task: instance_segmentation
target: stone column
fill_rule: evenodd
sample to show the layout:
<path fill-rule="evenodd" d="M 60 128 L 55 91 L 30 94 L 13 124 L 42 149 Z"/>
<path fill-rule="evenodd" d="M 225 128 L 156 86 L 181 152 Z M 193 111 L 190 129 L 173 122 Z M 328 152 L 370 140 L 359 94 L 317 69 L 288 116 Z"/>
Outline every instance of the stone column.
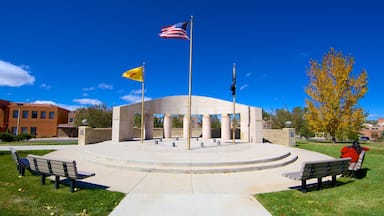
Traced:
<path fill-rule="evenodd" d="M 203 139 L 207 139 L 211 138 L 211 121 L 210 116 L 209 114 L 205 114 L 203 117 L 202 124 L 202 137 Z"/>
<path fill-rule="evenodd" d="M 230 140 L 231 138 L 231 123 L 230 118 L 228 114 L 222 114 L 221 127 L 221 139 L 224 140 Z"/>
<path fill-rule="evenodd" d="M 188 133 L 189 127 L 190 125 L 189 120 L 187 115 L 184 115 L 183 122 L 183 137 L 187 139 L 188 137 Z M 192 135 L 191 136 L 192 138 Z"/>
<path fill-rule="evenodd" d="M 172 136 L 172 118 L 170 114 L 168 113 L 167 112 L 164 116 L 164 121 L 163 125 L 164 133 L 164 138 L 171 138 Z"/>
<path fill-rule="evenodd" d="M 153 137 L 153 115 L 151 114 L 145 114 L 144 117 L 144 138 L 145 140 L 152 139 Z"/>
<path fill-rule="evenodd" d="M 129 106 L 119 106 L 113 108 L 112 127 L 112 141 L 117 142 L 128 140 L 131 140 L 133 137 L 133 128 L 134 114 L 133 110 L 131 110 Z"/>
<path fill-rule="evenodd" d="M 91 127 L 85 126 L 79 126 L 78 129 L 78 145 L 86 145 L 87 143 L 87 130 Z"/>

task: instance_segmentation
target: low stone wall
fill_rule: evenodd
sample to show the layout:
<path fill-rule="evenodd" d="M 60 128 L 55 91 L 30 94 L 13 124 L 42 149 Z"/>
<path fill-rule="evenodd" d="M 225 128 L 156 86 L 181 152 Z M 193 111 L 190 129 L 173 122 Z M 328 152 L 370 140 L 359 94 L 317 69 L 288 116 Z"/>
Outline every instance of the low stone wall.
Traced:
<path fill-rule="evenodd" d="M 112 139 L 112 128 L 92 128 L 84 126 L 80 126 L 82 127 L 79 127 L 78 144 L 80 145 L 84 145 L 96 143 Z"/>
<path fill-rule="evenodd" d="M 276 129 L 263 129 L 263 138 L 269 141 L 274 144 L 278 144 L 288 146 L 295 146 L 296 144 L 295 133 L 295 129 L 293 128 L 283 128 L 282 130 Z"/>
<path fill-rule="evenodd" d="M 101 142 L 112 139 L 112 128 L 92 128 L 85 126 L 80 126 L 78 132 L 78 145 L 84 145 L 91 144 Z M 172 137 L 178 137 L 183 138 L 183 128 L 172 128 Z M 160 138 L 164 137 L 163 134 L 163 128 L 153 128 L 153 138 Z M 191 137 L 202 137 L 202 128 L 193 128 L 192 131 Z M 211 129 L 211 138 L 220 138 L 221 132 L 220 134 L 220 129 Z M 133 128 L 133 137 L 137 138 L 141 138 L 141 132 L 140 128 Z M 236 137 L 239 138 L 240 134 L 239 128 L 236 132 Z M 231 134 L 232 136 L 232 131 Z"/>

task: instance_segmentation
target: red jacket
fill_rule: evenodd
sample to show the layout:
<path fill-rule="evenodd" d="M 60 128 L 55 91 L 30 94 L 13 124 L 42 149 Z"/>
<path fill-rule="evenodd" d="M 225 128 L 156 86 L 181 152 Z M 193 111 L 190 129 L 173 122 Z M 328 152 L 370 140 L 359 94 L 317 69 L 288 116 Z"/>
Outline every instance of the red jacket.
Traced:
<path fill-rule="evenodd" d="M 352 158 L 351 161 L 352 162 L 357 162 L 359 157 L 359 154 L 356 149 L 350 146 L 346 146 L 341 149 L 341 156 L 339 157 L 344 158 Z M 368 151 L 369 149 L 365 147 L 361 147 L 361 150 Z"/>

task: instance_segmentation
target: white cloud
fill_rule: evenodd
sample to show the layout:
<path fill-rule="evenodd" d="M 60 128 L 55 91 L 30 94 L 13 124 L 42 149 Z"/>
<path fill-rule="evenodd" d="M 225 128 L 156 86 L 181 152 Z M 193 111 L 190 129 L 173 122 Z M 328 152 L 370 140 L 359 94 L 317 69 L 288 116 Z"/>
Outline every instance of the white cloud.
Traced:
<path fill-rule="evenodd" d="M 122 96 L 121 99 L 129 103 L 129 104 L 140 103 L 142 99 L 142 97 L 137 95 L 124 95 L 126 96 Z M 147 101 L 153 99 L 149 97 L 144 97 L 144 101 Z"/>
<path fill-rule="evenodd" d="M 76 109 L 81 108 L 81 106 L 73 105 L 65 105 L 61 104 L 63 105 L 57 105 L 63 108 L 71 111 L 75 111 Z"/>
<path fill-rule="evenodd" d="M 44 104 L 57 105 L 55 102 L 51 101 L 38 100 L 31 103 L 36 104 Z"/>
<path fill-rule="evenodd" d="M 247 84 L 243 84 L 245 85 L 240 86 L 239 90 L 242 90 L 249 87 L 249 85 Z"/>
<path fill-rule="evenodd" d="M 40 85 L 40 89 L 41 88 L 48 90 L 52 88 L 53 87 L 47 84 L 43 83 Z"/>
<path fill-rule="evenodd" d="M 74 105 L 68 105 L 62 104 L 58 104 L 52 101 L 38 100 L 31 103 L 38 104 L 48 104 L 57 106 L 68 110 L 73 111 L 79 108 L 80 108 L 80 106 Z"/>
<path fill-rule="evenodd" d="M 33 84 L 35 80 L 35 77 L 31 76 L 28 71 L 24 70 L 29 68 L 26 66 L 17 66 L 7 62 L 0 60 L 0 86 L 20 87 L 21 86 L 28 84 Z"/>
<path fill-rule="evenodd" d="M 138 103 L 142 101 L 142 94 L 141 96 L 142 91 L 140 90 L 132 90 L 129 95 L 122 96 L 121 99 L 129 103 L 129 104 Z M 147 101 L 152 99 L 153 98 L 147 97 L 144 96 L 144 100 Z"/>
<path fill-rule="evenodd" d="M 131 95 L 126 95 L 121 97 L 121 99 L 129 103 L 136 103 L 141 102 L 141 96 L 135 95 L 133 95 L 129 94 Z"/>
<path fill-rule="evenodd" d="M 82 105 L 98 105 L 102 104 L 102 102 L 96 99 L 93 99 L 86 98 L 82 99 L 74 99 L 73 101 L 78 103 Z"/>
<path fill-rule="evenodd" d="M 136 90 L 132 90 L 130 94 L 135 94 L 136 95 L 140 94 L 141 95 L 142 94 L 142 90 L 140 89 Z"/>
<path fill-rule="evenodd" d="M 113 90 L 111 89 L 113 89 L 113 85 L 105 84 L 106 83 L 101 83 L 97 86 L 101 89 Z"/>
<path fill-rule="evenodd" d="M 379 115 L 377 114 L 368 114 L 367 119 L 377 119 Z"/>

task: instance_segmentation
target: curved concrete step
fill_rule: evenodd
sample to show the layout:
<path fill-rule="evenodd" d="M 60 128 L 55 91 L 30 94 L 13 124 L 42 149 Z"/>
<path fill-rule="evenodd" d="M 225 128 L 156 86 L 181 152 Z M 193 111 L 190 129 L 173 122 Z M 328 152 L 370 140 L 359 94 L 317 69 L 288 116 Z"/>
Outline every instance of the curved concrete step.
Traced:
<path fill-rule="evenodd" d="M 146 161 L 123 160 L 114 158 L 107 157 L 102 155 L 98 155 L 88 152 L 87 156 L 87 160 L 96 164 L 112 167 L 116 167 L 139 171 L 148 172 L 171 173 L 197 174 L 220 173 L 243 172 L 270 169 L 285 166 L 295 162 L 299 156 L 293 155 L 289 152 L 279 156 L 263 159 L 242 161 L 204 162 L 178 162 Z"/>

